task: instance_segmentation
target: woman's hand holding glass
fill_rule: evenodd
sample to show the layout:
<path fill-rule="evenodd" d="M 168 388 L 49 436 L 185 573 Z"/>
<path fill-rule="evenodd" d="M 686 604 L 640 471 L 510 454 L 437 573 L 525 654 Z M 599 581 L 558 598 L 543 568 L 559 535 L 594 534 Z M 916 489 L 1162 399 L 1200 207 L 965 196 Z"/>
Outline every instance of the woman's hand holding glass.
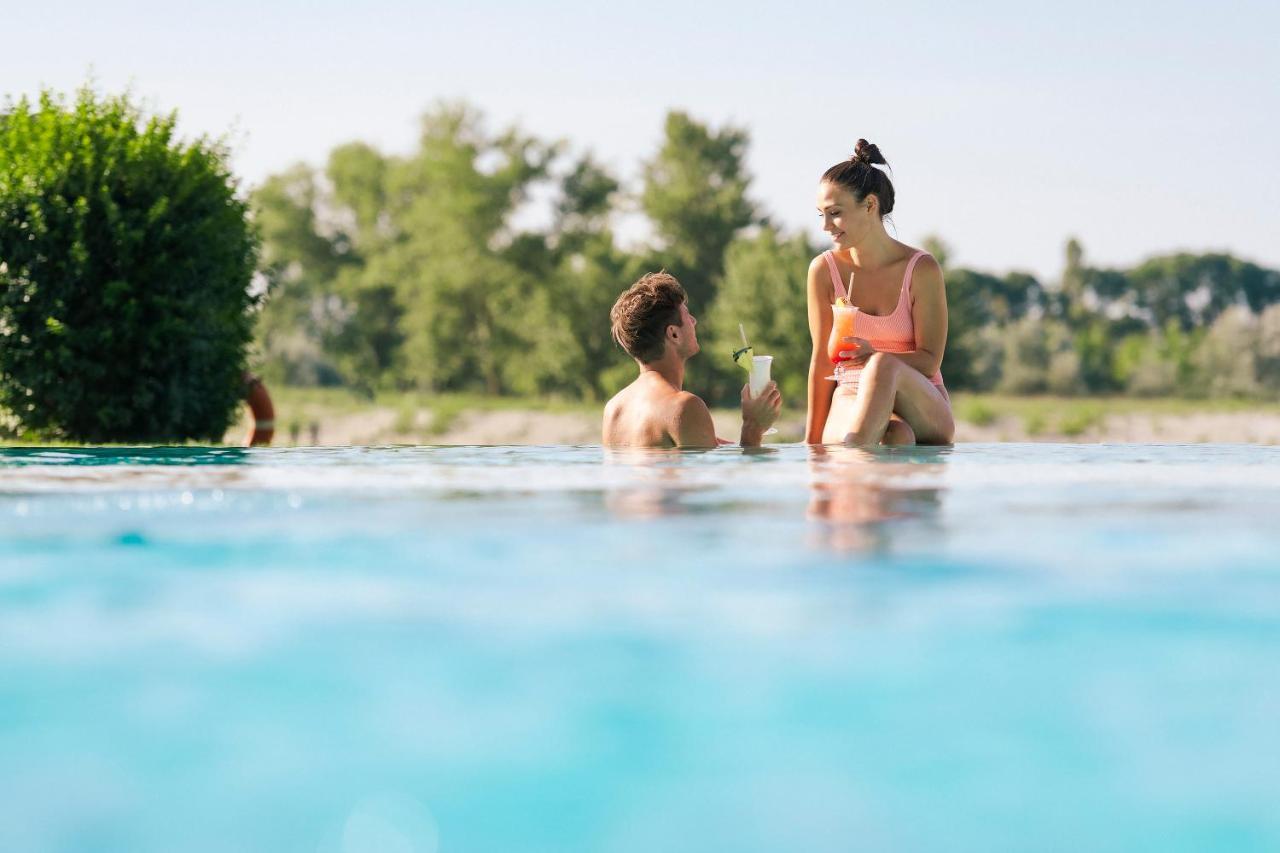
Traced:
<path fill-rule="evenodd" d="M 844 336 L 839 338 L 838 344 L 840 348 L 835 353 L 836 364 L 834 374 L 826 378 L 839 382 L 844 381 L 846 374 L 853 374 L 863 369 L 867 360 L 878 350 L 868 340 L 854 336 Z M 834 350 L 837 345 L 833 340 L 831 347 Z"/>
<path fill-rule="evenodd" d="M 839 353 L 841 359 L 845 360 L 844 367 L 860 369 L 865 366 L 866 361 L 877 351 L 874 345 L 865 339 L 853 336 L 840 338 L 841 345 L 850 345 L 850 349 L 842 349 Z"/>

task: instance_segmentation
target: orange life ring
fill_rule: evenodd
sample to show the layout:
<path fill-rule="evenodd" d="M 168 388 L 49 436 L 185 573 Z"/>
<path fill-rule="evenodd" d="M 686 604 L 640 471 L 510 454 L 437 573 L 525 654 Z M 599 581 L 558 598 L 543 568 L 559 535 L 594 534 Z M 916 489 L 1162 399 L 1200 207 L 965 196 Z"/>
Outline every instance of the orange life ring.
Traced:
<path fill-rule="evenodd" d="M 245 400 L 253 416 L 253 423 L 246 439 L 246 446 L 269 445 L 274 435 L 275 423 L 275 415 L 272 400 L 261 379 L 251 374 L 246 374 Z"/>

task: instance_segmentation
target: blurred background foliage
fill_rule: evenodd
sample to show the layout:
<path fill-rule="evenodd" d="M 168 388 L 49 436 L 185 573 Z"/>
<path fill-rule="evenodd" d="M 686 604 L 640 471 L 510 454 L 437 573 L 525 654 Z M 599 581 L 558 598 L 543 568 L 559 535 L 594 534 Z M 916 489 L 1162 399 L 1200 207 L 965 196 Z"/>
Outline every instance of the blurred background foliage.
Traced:
<path fill-rule="evenodd" d="M 176 140 L 173 115 L 148 117 L 125 97 L 101 97 L 85 89 L 70 106 L 53 94 L 5 105 L 0 120 L 0 409 L 7 410 L 5 431 L 93 441 L 202 439 L 220 435 L 234 414 L 247 354 L 273 386 L 344 388 L 370 398 L 380 393 L 447 393 L 594 402 L 602 400 L 635 377 L 634 366 L 609 338 L 608 310 L 619 293 L 644 272 L 666 268 L 686 285 L 705 353 L 691 364 L 686 386 L 715 404 L 734 405 L 743 376 L 729 358 L 744 323 L 757 352 L 775 355 L 774 372 L 790 404 L 802 405 L 809 348 L 804 280 L 810 259 L 825 247 L 775 226 L 752 196 L 746 128 L 711 126 L 680 110 L 668 113 L 659 143 L 631 183 L 564 141 L 539 139 L 515 127 L 495 129 L 467 102 L 440 102 L 422 116 L 417 146 L 407 154 L 388 154 L 358 140 L 333 149 L 322 166 L 296 164 L 243 194 L 226 168 L 226 149 L 214 140 Z M 1060 279 L 1046 282 L 1024 271 L 998 274 L 956 266 L 944 239 L 932 235 L 921 243 L 940 260 L 946 275 L 951 324 L 943 372 L 952 390 L 1014 394 L 1280 399 L 1280 273 L 1225 254 L 1170 254 L 1124 269 L 1093 266 L 1079 241 L 1066 240 Z M 618 240 L 621 222 L 642 223 L 643 239 Z"/>
<path fill-rule="evenodd" d="M 630 188 L 587 154 L 574 153 L 564 142 L 537 140 L 513 128 L 491 132 L 473 107 L 458 103 L 437 105 L 423 117 L 418 151 L 406 156 L 385 154 L 358 142 L 334 149 L 322 170 L 301 165 L 268 179 L 253 195 L 269 289 L 259 328 L 260 359 L 272 380 L 297 385 L 342 385 L 371 393 L 381 390 L 457 391 L 601 400 L 632 379 L 635 369 L 608 336 L 608 310 L 616 296 L 644 271 L 666 268 L 686 285 L 705 353 L 692 363 L 686 385 L 714 402 L 732 404 L 742 380 L 728 358 L 743 322 L 759 352 L 775 354 L 775 374 L 789 400 L 802 399 L 809 348 L 804 296 L 807 262 L 824 247 L 774 227 L 751 195 L 746 128 L 709 126 L 678 110 L 668 114 L 657 150 L 640 166 L 638 186 Z M 1128 270 L 1092 266 L 1078 240 L 1066 241 L 1060 281 L 1042 281 L 1023 271 L 999 275 L 952 265 L 945 242 L 934 236 L 922 242 L 944 264 L 951 315 L 944 374 L 951 389 L 1019 394 L 1280 397 L 1280 273 L 1227 255 L 1181 253 L 1149 259 Z M 641 247 L 621 247 L 613 232 L 618 217 L 640 214 L 651 238 Z M 527 214 L 530 199 L 541 199 L 552 213 L 536 224 Z"/>

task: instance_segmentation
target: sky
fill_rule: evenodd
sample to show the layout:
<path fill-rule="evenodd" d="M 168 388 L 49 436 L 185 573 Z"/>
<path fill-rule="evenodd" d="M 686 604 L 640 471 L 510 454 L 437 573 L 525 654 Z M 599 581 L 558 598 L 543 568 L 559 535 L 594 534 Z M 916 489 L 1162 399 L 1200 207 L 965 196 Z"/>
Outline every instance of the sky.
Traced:
<path fill-rule="evenodd" d="M 817 177 L 864 137 L 878 144 L 893 168 L 897 200 L 892 233 L 910 244 L 938 234 L 950 245 L 953 263 L 994 272 L 1025 269 L 1051 281 L 1060 273 L 1066 238 L 1078 237 L 1091 264 L 1123 266 L 1170 251 L 1222 251 L 1280 268 L 1280 50 L 1280 2 L 1091 2 L 1044 4 L 1017 2 L 835 4 L 730 2 L 651 2 L 647 4 L 470 2 L 241 2 L 0 2 L 0 94 L 33 95 L 45 86 L 69 93 L 91 78 L 101 92 L 131 91 L 155 111 L 177 110 L 184 134 L 230 135 L 234 169 L 248 187 L 299 161 L 319 165 L 338 144 L 361 139 L 390 154 L 413 150 L 420 115 L 440 99 L 470 101 L 495 130 L 510 126 L 590 152 L 634 187 L 641 161 L 658 149 L 665 112 L 679 108 L 717 128 L 729 124 L 749 130 L 752 196 L 774 222 L 822 239 L 814 201 Z"/>

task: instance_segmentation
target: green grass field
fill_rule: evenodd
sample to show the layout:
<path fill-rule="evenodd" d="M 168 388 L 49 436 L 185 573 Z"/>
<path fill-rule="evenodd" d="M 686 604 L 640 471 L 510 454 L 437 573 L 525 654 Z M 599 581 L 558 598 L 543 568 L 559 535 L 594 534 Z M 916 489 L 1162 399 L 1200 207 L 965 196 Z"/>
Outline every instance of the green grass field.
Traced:
<path fill-rule="evenodd" d="M 998 429 L 1004 438 L 1079 437 L 1100 426 L 1108 414 L 1168 419 L 1194 415 L 1246 413 L 1280 415 L 1280 402 L 1255 400 L 1112 397 L 1019 396 L 959 393 L 953 399 L 957 420 L 975 427 Z M 471 394 L 382 393 L 370 399 L 343 389 L 281 388 L 274 392 L 278 413 L 278 428 L 283 437 L 294 427 L 304 433 L 309 423 L 333 422 L 334 418 L 378 410 L 396 412 L 393 432 L 425 441 L 448 433 L 462 415 L 489 412 L 549 412 L 598 417 L 602 403 L 543 398 L 493 397 Z M 797 440 L 793 434 L 802 428 L 804 408 L 792 405 L 784 409 L 787 440 Z M 736 412 L 719 408 L 716 413 L 731 421 Z"/>
<path fill-rule="evenodd" d="M 376 409 L 389 409 L 397 412 L 397 431 L 407 432 L 423 428 L 418 413 L 429 412 L 429 421 L 425 426 L 426 433 L 439 434 L 446 433 L 462 414 L 470 412 L 503 411 L 531 411 L 593 415 L 599 413 L 599 404 L 588 402 L 538 397 L 494 397 L 468 393 L 383 392 L 371 397 L 342 388 L 302 388 L 284 387 L 271 390 L 277 413 L 277 431 L 287 432 L 294 427 L 304 431 L 312 422 L 330 420 L 335 416 L 354 415 Z"/>
<path fill-rule="evenodd" d="M 344 443 L 343 433 L 335 424 L 378 418 L 382 434 L 398 440 L 428 443 L 449 433 L 465 414 L 533 412 L 580 416 L 587 424 L 598 419 L 602 403 L 542 397 L 497 397 L 460 393 L 381 393 L 371 397 L 341 388 L 311 388 L 277 387 L 271 390 L 277 413 L 276 446 L 307 442 L 313 424 L 320 432 L 322 443 Z M 1280 415 L 1280 402 L 1230 399 L 1019 396 L 955 393 L 953 402 L 958 422 L 993 431 L 997 440 L 1073 438 L 1089 434 L 1109 415 L 1126 415 L 1166 420 L 1208 414 Z M 783 411 L 781 440 L 799 440 L 805 414 L 802 406 L 788 405 Z M 10 435 L 0 438 L 2 444 L 16 446 L 66 444 Z M 228 443 L 237 443 L 247 428 L 247 411 L 228 434 Z M 717 409 L 717 416 L 731 423 L 737 416 L 734 410 Z M 1212 440 L 1214 436 L 1194 436 L 1187 440 Z"/>
<path fill-rule="evenodd" d="M 958 421 L 980 427 L 1012 421 L 1021 426 L 1028 436 L 1033 437 L 1052 433 L 1070 438 L 1082 435 L 1101 423 L 1106 415 L 1124 415 L 1172 418 L 1183 416 L 1210 414 L 1259 413 L 1280 414 L 1280 402 L 1270 401 L 1227 399 L 1149 398 L 1115 396 L 1103 397 L 1013 396 L 993 394 L 972 394 L 960 392 L 954 395 L 953 406 Z"/>

